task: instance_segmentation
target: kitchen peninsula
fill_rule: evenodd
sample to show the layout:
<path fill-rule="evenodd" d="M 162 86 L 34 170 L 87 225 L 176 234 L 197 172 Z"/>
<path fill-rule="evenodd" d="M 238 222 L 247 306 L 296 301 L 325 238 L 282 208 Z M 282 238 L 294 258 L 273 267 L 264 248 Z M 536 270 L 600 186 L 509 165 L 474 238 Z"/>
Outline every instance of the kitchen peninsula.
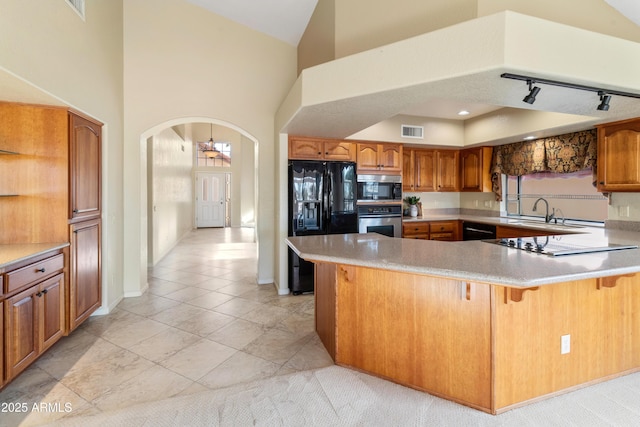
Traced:
<path fill-rule="evenodd" d="M 316 330 L 336 364 L 356 369 L 494 414 L 553 395 L 640 370 L 640 259 L 637 249 L 556 257 L 522 251 L 478 241 L 448 242 L 390 238 L 374 234 L 289 237 L 286 242 L 303 258 L 316 263 Z M 583 235 L 611 243 L 638 244 L 640 234 L 602 229 L 585 229 Z"/>

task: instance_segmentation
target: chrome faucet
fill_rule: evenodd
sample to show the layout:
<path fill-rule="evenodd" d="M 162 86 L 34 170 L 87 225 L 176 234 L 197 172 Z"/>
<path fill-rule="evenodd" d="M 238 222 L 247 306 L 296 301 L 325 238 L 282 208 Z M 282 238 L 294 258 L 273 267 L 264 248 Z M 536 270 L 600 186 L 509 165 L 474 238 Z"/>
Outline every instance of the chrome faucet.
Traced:
<path fill-rule="evenodd" d="M 543 201 L 544 202 L 546 207 L 545 218 L 545 223 L 549 223 L 554 216 L 555 212 L 555 208 L 550 216 L 549 213 L 549 205 L 546 199 L 542 198 L 538 198 L 535 202 L 533 206 L 532 211 L 536 212 L 537 210 L 537 205 L 539 201 Z"/>
<path fill-rule="evenodd" d="M 561 209 L 558 208 L 553 210 L 553 214 L 551 215 L 555 216 L 554 221 L 556 225 L 558 222 L 558 217 L 556 214 L 558 211 L 561 219 L 561 224 L 564 225 L 566 220 L 563 213 Z"/>

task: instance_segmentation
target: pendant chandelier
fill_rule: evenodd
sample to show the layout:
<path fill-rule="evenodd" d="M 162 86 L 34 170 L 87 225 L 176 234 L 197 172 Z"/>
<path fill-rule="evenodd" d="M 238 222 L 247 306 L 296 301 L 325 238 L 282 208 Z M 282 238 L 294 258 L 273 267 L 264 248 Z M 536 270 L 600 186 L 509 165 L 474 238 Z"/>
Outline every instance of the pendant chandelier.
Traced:
<path fill-rule="evenodd" d="M 221 152 L 217 150 L 214 145 L 214 141 L 212 137 L 212 123 L 211 125 L 211 136 L 208 142 L 204 144 L 201 150 L 205 156 L 205 157 L 210 158 L 217 158 L 220 153 Z"/>

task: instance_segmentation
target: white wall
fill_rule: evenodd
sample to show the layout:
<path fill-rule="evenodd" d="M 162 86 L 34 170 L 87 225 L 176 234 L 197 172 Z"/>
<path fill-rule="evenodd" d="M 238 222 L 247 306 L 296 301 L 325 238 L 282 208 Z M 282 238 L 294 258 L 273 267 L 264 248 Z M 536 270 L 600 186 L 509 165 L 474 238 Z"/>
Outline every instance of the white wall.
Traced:
<path fill-rule="evenodd" d="M 146 281 L 146 211 L 144 178 L 147 164 L 141 161 L 145 135 L 157 126 L 190 117 L 205 117 L 227 123 L 259 142 L 258 187 L 258 282 L 271 284 L 274 280 L 274 161 L 274 117 L 278 106 L 295 80 L 296 70 L 296 48 L 273 38 L 256 32 L 191 4 L 178 0 L 159 0 L 153 2 L 153 8 L 146 0 L 127 0 L 124 5 L 125 112 L 124 189 L 125 221 L 124 288 L 126 294 L 134 294 L 144 288 Z"/>
<path fill-rule="evenodd" d="M 174 247 L 184 235 L 192 229 L 193 223 L 193 182 L 192 178 L 193 158 L 193 144 L 190 139 L 186 141 L 175 132 L 171 127 L 149 139 L 148 153 L 149 165 L 149 181 L 150 197 L 149 222 L 151 226 L 149 230 L 153 233 L 151 241 L 152 246 L 148 247 L 150 264 L 154 265 Z"/>
<path fill-rule="evenodd" d="M 41 1 L 3 0 L 0 9 L 0 99 L 9 101 L 32 102 L 70 106 L 103 122 L 103 221 L 103 304 L 114 307 L 122 296 L 123 248 L 122 158 L 123 150 L 123 1 L 86 0 L 86 20 L 82 21 L 65 1 Z"/>

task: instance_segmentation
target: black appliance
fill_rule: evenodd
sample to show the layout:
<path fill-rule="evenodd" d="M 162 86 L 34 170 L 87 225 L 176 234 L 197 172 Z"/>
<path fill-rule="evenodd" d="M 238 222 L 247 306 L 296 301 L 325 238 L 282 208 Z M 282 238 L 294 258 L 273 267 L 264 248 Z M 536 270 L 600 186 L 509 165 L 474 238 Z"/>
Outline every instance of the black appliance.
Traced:
<path fill-rule="evenodd" d="M 289 216 L 288 236 L 296 236 L 353 233 L 358 233 L 358 217 L 356 209 L 356 163 L 349 162 L 290 161 L 288 171 L 288 206 Z M 296 295 L 314 290 L 314 269 L 312 263 L 301 259 L 289 248 L 289 289 Z"/>
<path fill-rule="evenodd" d="M 382 202 L 393 201 L 401 203 L 402 199 L 402 177 L 399 175 L 358 175 L 357 180 L 357 198 L 358 202 Z"/>
<path fill-rule="evenodd" d="M 463 240 L 475 240 L 496 239 L 496 226 L 487 224 L 464 221 L 463 224 Z"/>

